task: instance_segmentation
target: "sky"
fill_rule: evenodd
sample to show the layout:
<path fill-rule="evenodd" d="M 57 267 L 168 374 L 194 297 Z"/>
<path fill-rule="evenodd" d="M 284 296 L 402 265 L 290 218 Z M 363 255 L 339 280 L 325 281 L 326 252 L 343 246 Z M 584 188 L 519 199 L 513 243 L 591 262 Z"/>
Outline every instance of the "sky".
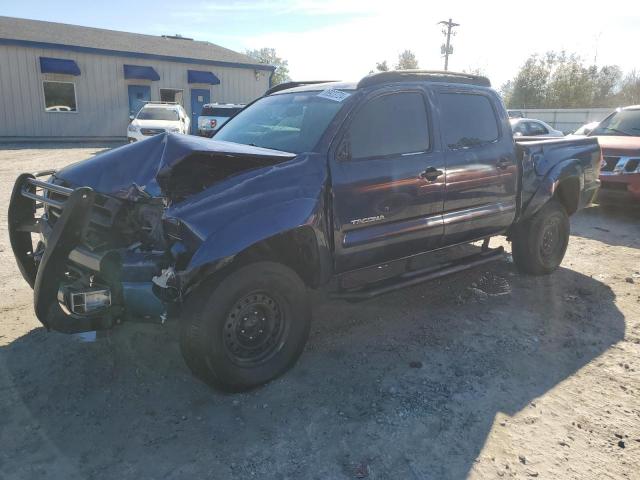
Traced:
<path fill-rule="evenodd" d="M 449 70 L 481 69 L 497 87 L 514 76 L 520 66 L 530 54 L 562 49 L 580 54 L 585 60 L 601 65 L 617 64 L 626 72 L 640 67 L 640 0 L 607 2 L 548 0 L 527 1 L 455 0 L 436 2 L 412 0 L 323 0 L 244 0 L 208 1 L 200 0 L 136 2 L 129 0 L 87 1 L 72 0 L 11 2 L 0 0 L 0 15 L 52 21 L 156 35 L 177 34 L 211 42 L 237 51 L 265 47 L 274 47 L 279 55 L 288 60 L 292 80 L 322 79 L 357 80 L 375 68 L 375 63 L 385 60 L 393 67 L 400 52 L 408 48 L 415 53 L 422 69 L 443 69 L 440 47 L 444 40 L 439 21 L 451 18 L 460 25 L 452 42 L 454 50 L 449 62 Z"/>

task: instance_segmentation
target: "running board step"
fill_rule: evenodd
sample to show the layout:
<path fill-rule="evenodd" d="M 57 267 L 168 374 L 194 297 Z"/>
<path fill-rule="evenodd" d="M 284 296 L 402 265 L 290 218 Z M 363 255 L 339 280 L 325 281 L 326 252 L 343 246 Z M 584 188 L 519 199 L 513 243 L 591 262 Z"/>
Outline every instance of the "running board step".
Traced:
<path fill-rule="evenodd" d="M 473 268 L 480 265 L 504 258 L 504 247 L 498 247 L 493 249 L 488 249 L 476 254 L 436 266 L 414 271 L 407 272 L 399 276 L 379 283 L 373 286 L 367 288 L 349 291 L 343 291 L 333 292 L 329 294 L 331 298 L 349 300 L 365 300 L 373 297 L 432 280 L 451 274 Z"/>

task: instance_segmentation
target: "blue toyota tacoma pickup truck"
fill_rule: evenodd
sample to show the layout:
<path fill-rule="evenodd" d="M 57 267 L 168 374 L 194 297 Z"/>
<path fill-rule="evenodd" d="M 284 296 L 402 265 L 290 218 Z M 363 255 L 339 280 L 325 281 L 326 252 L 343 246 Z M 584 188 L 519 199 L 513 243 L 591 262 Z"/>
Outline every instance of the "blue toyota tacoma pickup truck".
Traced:
<path fill-rule="evenodd" d="M 328 284 L 334 296 L 356 301 L 501 258 L 503 249 L 489 248 L 489 237 L 504 234 L 511 241 L 514 266 L 526 274 L 549 274 L 561 264 L 569 238 L 569 216 L 590 202 L 597 191 L 602 152 L 595 138 L 535 141 L 523 137 L 514 142 L 506 110 L 486 77 L 446 72 L 406 71 L 372 74 L 355 83 L 291 83 L 274 87 L 223 126 L 213 140 L 167 133 L 115 149 L 57 171 L 21 175 L 16 181 L 9 209 L 9 234 L 17 263 L 26 281 L 33 287 L 35 313 L 46 328 L 66 332 L 107 329 L 127 320 L 179 318 L 181 350 L 188 366 L 199 378 L 226 390 L 243 390 L 265 383 L 286 371 L 301 354 L 309 333 L 311 312 L 307 291 Z M 455 255 L 461 245 L 486 240 L 473 254 Z"/>

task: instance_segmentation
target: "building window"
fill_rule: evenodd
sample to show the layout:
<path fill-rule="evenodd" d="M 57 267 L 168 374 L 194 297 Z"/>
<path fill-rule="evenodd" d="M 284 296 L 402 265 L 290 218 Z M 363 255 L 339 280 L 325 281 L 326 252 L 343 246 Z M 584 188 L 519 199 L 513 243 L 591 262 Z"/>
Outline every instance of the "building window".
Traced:
<path fill-rule="evenodd" d="M 46 112 L 76 112 L 77 108 L 75 90 L 75 84 L 71 82 L 43 81 L 43 87 Z"/>
<path fill-rule="evenodd" d="M 174 102 L 179 104 L 184 107 L 183 98 L 183 89 L 176 89 L 160 88 L 160 102 Z"/>

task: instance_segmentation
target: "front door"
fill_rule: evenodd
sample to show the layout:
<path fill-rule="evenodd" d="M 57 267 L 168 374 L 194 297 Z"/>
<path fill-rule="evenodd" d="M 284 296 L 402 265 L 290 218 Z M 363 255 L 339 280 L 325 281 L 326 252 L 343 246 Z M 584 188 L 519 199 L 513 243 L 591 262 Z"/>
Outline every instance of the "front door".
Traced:
<path fill-rule="evenodd" d="M 434 128 L 430 128 L 427 94 L 421 90 L 393 89 L 369 98 L 357 109 L 345 129 L 331 162 L 334 226 L 334 244 L 336 255 L 336 271 L 342 272 L 391 260 L 435 248 L 439 245 L 443 231 L 442 217 L 444 182 L 444 161 Z"/>
<path fill-rule="evenodd" d="M 517 171 L 514 145 L 510 127 L 505 117 L 501 119 L 493 107 L 495 99 L 482 90 L 472 91 L 443 90 L 437 95 L 440 111 L 440 122 L 447 165 L 446 188 L 443 217 L 444 225 L 444 244 L 448 245 L 473 240 L 503 232 L 512 224 L 516 211 L 516 193 Z"/>
<path fill-rule="evenodd" d="M 210 91 L 207 89 L 191 89 L 191 134 L 198 134 L 198 118 L 202 110 L 203 105 L 210 103 Z"/>
<path fill-rule="evenodd" d="M 140 109 L 144 106 L 145 102 L 151 101 L 151 91 L 150 86 L 140 85 L 128 85 L 129 111 L 129 115 L 136 115 Z"/>

